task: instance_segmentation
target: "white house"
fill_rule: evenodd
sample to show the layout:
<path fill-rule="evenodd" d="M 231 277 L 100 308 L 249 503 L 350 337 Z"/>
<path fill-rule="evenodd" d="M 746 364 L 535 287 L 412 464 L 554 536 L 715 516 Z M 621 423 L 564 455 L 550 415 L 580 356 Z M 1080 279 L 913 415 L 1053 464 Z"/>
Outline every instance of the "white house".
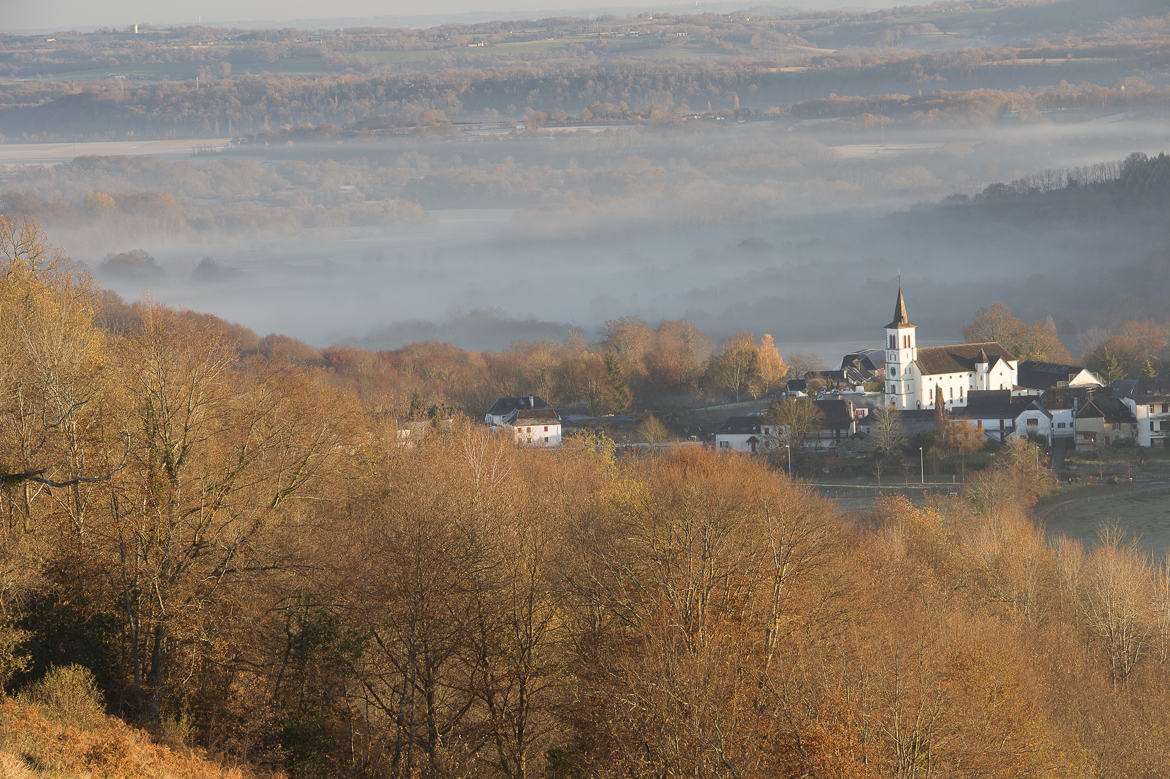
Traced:
<path fill-rule="evenodd" d="M 750 453 L 772 449 L 777 443 L 777 428 L 764 423 L 762 415 L 754 416 L 737 416 L 728 418 L 715 434 L 715 447 L 720 451 L 732 451 Z"/>
<path fill-rule="evenodd" d="M 496 400 L 485 415 L 485 422 L 494 430 L 509 431 L 518 444 L 552 447 L 560 446 L 562 439 L 562 428 L 560 416 L 548 403 L 538 396 L 522 396 L 518 397 L 502 397 Z"/>
<path fill-rule="evenodd" d="M 1054 387 L 1044 391 L 1040 396 L 1040 403 L 1051 415 L 1053 439 L 1073 439 L 1075 435 L 1075 413 L 1087 392 L 1087 388 L 1059 387 Z"/>
<path fill-rule="evenodd" d="M 1170 381 L 1157 378 L 1143 378 L 1138 380 L 1130 380 L 1118 382 L 1114 385 L 1120 398 L 1134 415 L 1136 422 L 1136 441 L 1139 446 L 1148 447 L 1170 447 Z"/>
<path fill-rule="evenodd" d="M 520 409 L 503 425 L 503 429 L 512 431 L 514 441 L 518 444 L 548 447 L 557 447 L 561 445 L 562 437 L 561 421 L 556 411 L 551 408 L 528 410 Z"/>
<path fill-rule="evenodd" d="M 971 343 L 919 348 L 916 343 L 916 325 L 910 322 L 900 286 L 893 319 L 886 327 L 886 403 L 902 410 L 934 408 L 936 393 L 940 390 L 946 409 L 965 406 L 970 391 L 1012 390 L 1017 382 L 1018 360 L 998 342 Z"/>
<path fill-rule="evenodd" d="M 487 411 L 484 418 L 485 423 L 494 429 L 503 425 L 512 417 L 517 410 L 526 409 L 526 410 L 547 409 L 552 407 L 540 396 L 529 395 L 516 397 L 499 397 Z"/>
<path fill-rule="evenodd" d="M 977 390 L 968 393 L 967 402 L 964 406 L 955 406 L 948 414 L 954 420 L 978 429 L 988 438 L 1002 442 L 1014 437 L 1036 435 L 1051 441 L 1051 416 L 1035 397 L 1013 397 L 1010 389 L 985 391 Z"/>

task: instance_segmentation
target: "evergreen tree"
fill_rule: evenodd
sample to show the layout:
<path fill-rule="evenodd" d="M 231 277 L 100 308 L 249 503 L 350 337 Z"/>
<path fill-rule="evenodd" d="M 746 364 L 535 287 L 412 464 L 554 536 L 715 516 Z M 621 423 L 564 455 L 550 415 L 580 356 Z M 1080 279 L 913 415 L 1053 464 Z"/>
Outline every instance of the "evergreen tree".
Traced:
<path fill-rule="evenodd" d="M 630 395 L 616 351 L 610 350 L 605 354 L 605 367 L 609 384 L 614 398 L 610 408 L 614 414 L 622 414 L 630 408 Z"/>

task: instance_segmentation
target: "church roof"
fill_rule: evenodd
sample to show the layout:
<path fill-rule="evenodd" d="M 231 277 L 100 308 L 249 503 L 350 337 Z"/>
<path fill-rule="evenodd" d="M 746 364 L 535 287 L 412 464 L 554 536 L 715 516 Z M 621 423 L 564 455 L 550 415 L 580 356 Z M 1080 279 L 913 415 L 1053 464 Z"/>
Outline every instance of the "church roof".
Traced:
<path fill-rule="evenodd" d="M 888 328 L 907 327 L 916 327 L 909 320 L 907 311 L 901 287 L 899 286 L 893 319 L 886 327 Z"/>
<path fill-rule="evenodd" d="M 980 343 L 960 344 L 931 347 L 919 347 L 917 351 L 917 363 L 922 375 L 974 372 L 976 363 L 982 359 L 993 365 L 999 358 L 1009 362 L 1017 358 L 997 342 L 984 342 Z"/>

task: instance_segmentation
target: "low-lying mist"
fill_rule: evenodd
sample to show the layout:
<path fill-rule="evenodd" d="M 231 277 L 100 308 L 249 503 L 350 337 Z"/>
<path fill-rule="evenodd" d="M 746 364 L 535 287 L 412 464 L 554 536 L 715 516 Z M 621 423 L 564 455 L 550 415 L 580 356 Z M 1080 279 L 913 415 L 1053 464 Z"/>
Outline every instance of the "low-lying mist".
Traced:
<path fill-rule="evenodd" d="M 214 313 L 263 333 L 280 332 L 320 345 L 342 342 L 381 349 L 432 338 L 475 349 L 500 349 L 519 339 L 562 338 L 574 327 L 592 339 L 607 320 L 633 314 L 649 321 L 688 318 L 716 338 L 741 330 L 772 333 L 781 351 L 812 351 L 833 363 L 843 351 L 876 343 L 900 274 L 924 344 L 953 341 L 978 308 L 1000 299 L 1026 319 L 1052 314 L 1074 352 L 1136 298 L 1123 270 L 1162 257 L 1161 232 L 1142 222 L 1074 223 L 1058 217 L 1026 226 L 976 208 L 918 206 L 1040 171 L 1121 159 L 1134 150 L 1158 152 L 1170 121 L 1150 115 L 1079 116 L 1076 121 L 1032 125 L 929 130 L 753 123 L 690 131 L 667 129 L 610 130 L 601 135 L 567 134 L 265 148 L 236 151 L 270 169 L 296 159 L 319 165 L 369 158 L 401 159 L 405 148 L 426 158 L 426 170 L 403 186 L 416 193 L 443 170 L 476 171 L 504 165 L 544 189 L 450 204 L 437 194 L 422 198 L 427 220 L 382 226 L 304 228 L 249 237 L 197 231 L 174 237 L 63 233 L 67 250 L 96 269 L 99 281 L 121 294 Z M 111 273 L 106 256 L 135 248 L 150 254 L 158 270 Z M 611 194 L 597 195 L 598 180 L 622 178 Z M 592 189 L 573 190 L 587 172 Z"/>

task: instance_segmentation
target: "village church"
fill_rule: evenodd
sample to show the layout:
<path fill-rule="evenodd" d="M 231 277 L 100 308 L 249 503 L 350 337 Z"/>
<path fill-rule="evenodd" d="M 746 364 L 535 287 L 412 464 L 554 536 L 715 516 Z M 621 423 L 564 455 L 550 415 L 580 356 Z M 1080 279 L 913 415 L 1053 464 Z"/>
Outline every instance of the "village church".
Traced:
<path fill-rule="evenodd" d="M 934 409 L 936 392 L 940 390 L 946 408 L 966 406 L 970 391 L 1013 390 L 1017 384 L 1018 359 L 997 342 L 972 343 L 918 348 L 916 342 L 916 325 L 910 322 L 900 285 L 893 319 L 886 327 L 886 403 L 901 410 Z"/>

